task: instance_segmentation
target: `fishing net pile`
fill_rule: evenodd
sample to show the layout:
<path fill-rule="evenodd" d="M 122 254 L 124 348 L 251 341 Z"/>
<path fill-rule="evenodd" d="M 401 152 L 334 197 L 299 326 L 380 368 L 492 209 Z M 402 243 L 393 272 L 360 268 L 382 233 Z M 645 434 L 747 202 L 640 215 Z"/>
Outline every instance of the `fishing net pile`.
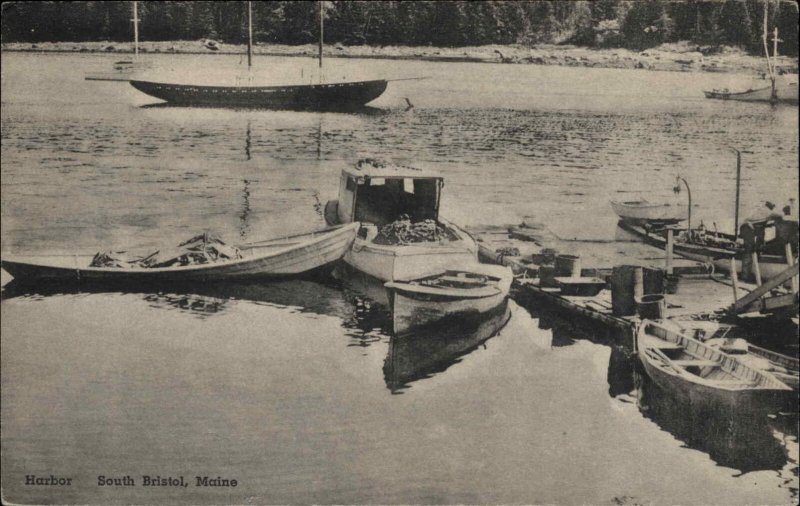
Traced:
<path fill-rule="evenodd" d="M 731 240 L 713 233 L 706 233 L 705 231 L 697 230 L 693 230 L 688 232 L 681 232 L 678 237 L 678 241 L 685 243 L 718 248 L 725 249 L 735 249 L 739 246 L 737 243 Z"/>
<path fill-rule="evenodd" d="M 141 268 L 155 268 L 193 265 L 215 263 L 241 259 L 242 255 L 238 248 L 226 244 L 218 237 L 205 233 L 181 243 L 175 248 L 162 249 L 145 256 L 133 256 L 125 252 L 100 252 L 95 255 L 90 265 L 92 267 Z"/>
<path fill-rule="evenodd" d="M 399 219 L 381 227 L 374 241 L 375 244 L 394 245 L 402 245 L 425 242 L 447 241 L 456 239 L 449 230 L 434 220 L 430 219 L 412 223 L 408 215 L 402 214 Z"/>

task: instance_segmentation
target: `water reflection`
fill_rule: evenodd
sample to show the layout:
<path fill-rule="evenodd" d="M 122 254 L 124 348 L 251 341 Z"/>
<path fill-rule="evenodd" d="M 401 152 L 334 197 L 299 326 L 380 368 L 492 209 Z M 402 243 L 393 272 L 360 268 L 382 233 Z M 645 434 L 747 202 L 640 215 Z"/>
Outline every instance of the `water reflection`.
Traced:
<path fill-rule="evenodd" d="M 720 465 L 737 469 L 743 473 L 760 470 L 780 470 L 788 463 L 782 434 L 776 430 L 764 410 L 726 409 L 720 406 L 710 407 L 696 404 L 660 388 L 652 382 L 646 374 L 639 374 L 637 378 L 640 409 L 642 414 L 691 448 L 707 453 L 711 459 Z"/>
<path fill-rule="evenodd" d="M 540 307 L 531 306 L 541 328 L 551 329 L 554 347 L 570 346 L 578 340 L 587 340 L 610 348 L 607 380 L 609 396 L 623 401 L 637 399 L 640 412 L 690 448 L 706 453 L 717 464 L 739 470 L 743 473 L 760 470 L 774 470 L 787 475 L 786 484 L 795 483 L 797 470 L 797 405 L 783 406 L 766 405 L 747 410 L 694 404 L 656 386 L 640 367 L 638 357 L 632 353 L 630 339 L 618 331 L 580 319 L 568 319 L 561 313 Z"/>
<path fill-rule="evenodd" d="M 454 321 L 442 322 L 434 327 L 400 337 L 392 336 L 383 369 L 387 387 L 394 393 L 401 393 L 413 382 L 444 371 L 491 338 L 499 333 L 510 319 L 511 309 L 505 304 L 487 318 L 470 321 L 462 319 Z"/>
<path fill-rule="evenodd" d="M 337 104 L 330 104 L 324 107 L 312 107 L 314 108 L 299 106 L 295 107 L 289 106 L 263 106 L 259 105 L 245 106 L 240 105 L 233 107 L 225 105 L 218 105 L 218 106 L 207 104 L 199 105 L 168 103 L 170 102 L 160 102 L 158 103 L 150 103 L 137 106 L 141 109 L 199 109 L 218 110 L 223 109 L 233 111 L 276 111 L 335 113 L 357 115 L 379 116 L 389 114 L 393 111 L 369 106 L 356 106 Z"/>
<path fill-rule="evenodd" d="M 388 341 L 391 331 L 392 323 L 390 311 L 385 305 L 380 304 L 358 292 L 348 287 L 344 291 L 344 296 L 351 308 L 351 312 L 345 317 L 342 324 L 346 334 L 350 339 L 348 346 L 355 347 L 367 347 L 374 343 Z"/>
<path fill-rule="evenodd" d="M 3 287 L 2 294 L 3 300 L 18 297 L 39 297 L 106 293 L 139 294 L 155 309 L 179 310 L 201 317 L 209 317 L 227 310 L 239 300 L 290 308 L 299 312 L 347 317 L 349 304 L 343 296 L 339 282 L 322 276 L 309 279 L 275 280 L 268 282 L 229 282 L 182 284 L 172 283 L 137 285 L 114 283 L 83 285 L 53 283 L 36 285 L 23 285 L 12 281 Z"/>

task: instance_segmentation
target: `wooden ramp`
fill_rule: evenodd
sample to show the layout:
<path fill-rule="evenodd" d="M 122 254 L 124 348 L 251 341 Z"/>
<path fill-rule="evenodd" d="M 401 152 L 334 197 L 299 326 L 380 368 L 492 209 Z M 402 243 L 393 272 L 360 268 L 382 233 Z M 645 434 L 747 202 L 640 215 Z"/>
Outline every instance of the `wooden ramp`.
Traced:
<path fill-rule="evenodd" d="M 798 290 L 796 276 L 798 276 L 798 268 L 800 264 L 795 263 L 777 275 L 759 286 L 749 293 L 736 300 L 729 310 L 735 315 L 754 312 L 772 312 L 786 309 L 790 309 L 797 304 Z M 790 293 L 772 294 L 772 291 L 778 288 L 789 280 L 792 280 L 792 288 Z"/>

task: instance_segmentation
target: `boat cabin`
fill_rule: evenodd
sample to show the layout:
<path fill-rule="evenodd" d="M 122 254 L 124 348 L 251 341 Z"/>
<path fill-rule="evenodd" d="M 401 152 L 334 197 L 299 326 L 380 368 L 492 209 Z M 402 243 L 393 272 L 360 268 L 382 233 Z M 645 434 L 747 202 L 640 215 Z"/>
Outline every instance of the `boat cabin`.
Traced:
<path fill-rule="evenodd" d="M 348 223 L 356 221 L 372 223 L 379 227 L 397 220 L 403 215 L 407 215 L 413 223 L 429 219 L 438 221 L 438 216 L 443 177 L 426 173 L 420 169 L 369 159 L 359 161 L 353 168 L 344 169 L 341 175 L 337 214 L 339 223 Z"/>

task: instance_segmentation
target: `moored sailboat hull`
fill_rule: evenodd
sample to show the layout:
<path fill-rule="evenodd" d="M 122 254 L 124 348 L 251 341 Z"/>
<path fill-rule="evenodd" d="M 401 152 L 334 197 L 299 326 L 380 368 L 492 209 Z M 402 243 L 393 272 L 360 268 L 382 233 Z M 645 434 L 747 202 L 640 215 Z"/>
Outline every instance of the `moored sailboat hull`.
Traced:
<path fill-rule="evenodd" d="M 131 80 L 130 84 L 139 91 L 173 104 L 184 105 L 269 108 L 314 109 L 334 109 L 363 106 L 379 97 L 386 89 L 388 82 L 384 80 L 376 80 L 340 83 L 281 86 L 206 86 L 174 84 L 137 80 Z"/>

